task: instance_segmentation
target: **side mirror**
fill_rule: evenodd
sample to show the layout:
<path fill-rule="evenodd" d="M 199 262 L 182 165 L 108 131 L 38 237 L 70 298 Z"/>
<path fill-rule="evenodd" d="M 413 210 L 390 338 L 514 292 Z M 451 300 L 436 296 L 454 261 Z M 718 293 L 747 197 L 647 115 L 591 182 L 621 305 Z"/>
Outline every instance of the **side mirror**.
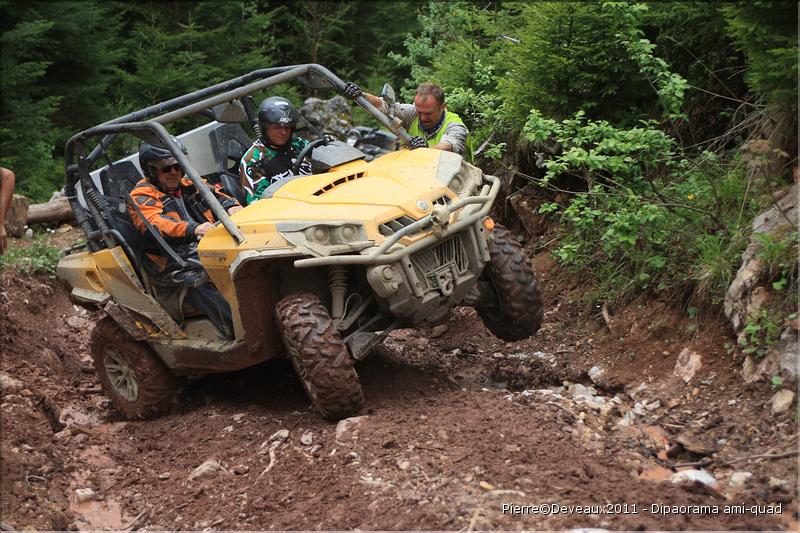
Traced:
<path fill-rule="evenodd" d="M 389 107 L 393 106 L 396 102 L 396 97 L 394 89 L 387 83 L 383 86 L 380 97 L 386 102 Z"/>
<path fill-rule="evenodd" d="M 237 101 L 231 101 L 212 107 L 211 111 L 215 120 L 221 123 L 235 123 L 248 122 L 248 117 L 243 105 Z"/>

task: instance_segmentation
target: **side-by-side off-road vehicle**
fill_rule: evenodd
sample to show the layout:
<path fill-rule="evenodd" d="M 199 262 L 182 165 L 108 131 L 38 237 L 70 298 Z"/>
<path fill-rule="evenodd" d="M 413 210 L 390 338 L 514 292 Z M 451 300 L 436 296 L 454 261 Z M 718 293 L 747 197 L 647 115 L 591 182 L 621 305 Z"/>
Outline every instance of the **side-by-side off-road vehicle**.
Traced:
<path fill-rule="evenodd" d="M 517 240 L 487 217 L 500 187 L 498 178 L 487 175 L 455 153 L 431 149 L 399 149 L 371 159 L 351 145 L 323 137 L 310 143 L 297 162 L 310 161 L 313 174 L 281 180 L 271 185 L 259 200 L 230 216 L 226 213 L 203 179 L 244 203 L 237 163 L 258 132 L 253 94 L 295 79 L 313 88 L 343 91 L 344 82 L 319 64 L 263 69 L 114 119 L 74 135 L 66 146 L 66 194 L 87 242 L 67 250 L 58 267 L 58 275 L 71 286 L 73 300 L 106 311 L 92 333 L 92 354 L 101 385 L 117 409 L 130 418 L 154 416 L 168 408 L 180 378 L 242 369 L 275 357 L 289 357 L 316 410 L 331 420 L 357 413 L 365 399 L 354 365 L 395 328 L 440 323 L 455 305 L 473 306 L 491 333 L 507 341 L 528 338 L 539 329 L 543 309 L 535 275 Z M 234 337 L 225 336 L 208 318 L 191 309 L 171 310 L 158 301 L 142 235 L 136 231 L 128 213 L 131 189 L 142 177 L 136 154 L 113 161 L 114 157 L 136 149 L 140 140 L 169 149 L 220 222 L 196 243 L 196 255 L 179 254 L 158 233 L 151 234 L 161 253 L 181 264 L 198 262 L 232 309 Z M 380 112 L 361 95 L 355 101 L 407 146 L 411 139 L 395 117 Z M 183 154 L 166 127 L 191 129 L 177 136 L 188 150 Z M 394 93 L 387 85 L 383 95 L 391 102 Z"/>

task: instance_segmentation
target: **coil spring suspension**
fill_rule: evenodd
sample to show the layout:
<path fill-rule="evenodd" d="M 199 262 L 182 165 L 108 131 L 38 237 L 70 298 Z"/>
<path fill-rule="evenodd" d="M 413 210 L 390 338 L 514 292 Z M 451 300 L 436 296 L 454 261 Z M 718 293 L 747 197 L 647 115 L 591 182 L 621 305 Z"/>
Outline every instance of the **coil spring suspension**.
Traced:
<path fill-rule="evenodd" d="M 347 274 L 346 269 L 342 266 L 332 266 L 329 270 L 329 274 L 328 278 L 331 297 L 331 314 L 333 319 L 342 319 L 344 310 L 344 300 L 347 290 Z"/>

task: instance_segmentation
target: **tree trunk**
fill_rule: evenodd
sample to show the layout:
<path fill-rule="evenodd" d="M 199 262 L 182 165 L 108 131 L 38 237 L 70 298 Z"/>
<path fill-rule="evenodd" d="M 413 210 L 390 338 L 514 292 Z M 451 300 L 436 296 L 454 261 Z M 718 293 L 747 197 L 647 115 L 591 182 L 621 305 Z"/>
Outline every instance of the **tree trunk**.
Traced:
<path fill-rule="evenodd" d="M 31 205 L 28 209 L 26 224 L 30 225 L 40 223 L 67 222 L 74 219 L 74 215 L 67 198 L 59 198 L 50 202 Z"/>
<path fill-rule="evenodd" d="M 10 203 L 4 224 L 8 235 L 15 238 L 20 238 L 23 234 L 27 218 L 29 206 L 27 198 L 24 195 L 14 194 Z"/>

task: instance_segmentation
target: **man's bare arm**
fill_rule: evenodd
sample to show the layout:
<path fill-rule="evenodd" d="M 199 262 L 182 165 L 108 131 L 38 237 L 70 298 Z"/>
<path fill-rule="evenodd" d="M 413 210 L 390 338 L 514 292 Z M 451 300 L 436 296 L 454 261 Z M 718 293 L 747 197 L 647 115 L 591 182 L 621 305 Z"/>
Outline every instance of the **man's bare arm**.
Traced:
<path fill-rule="evenodd" d="M 371 94 L 366 92 L 362 92 L 362 96 L 364 96 L 370 103 L 379 110 L 384 111 L 385 102 L 381 97 L 377 96 Z"/>

